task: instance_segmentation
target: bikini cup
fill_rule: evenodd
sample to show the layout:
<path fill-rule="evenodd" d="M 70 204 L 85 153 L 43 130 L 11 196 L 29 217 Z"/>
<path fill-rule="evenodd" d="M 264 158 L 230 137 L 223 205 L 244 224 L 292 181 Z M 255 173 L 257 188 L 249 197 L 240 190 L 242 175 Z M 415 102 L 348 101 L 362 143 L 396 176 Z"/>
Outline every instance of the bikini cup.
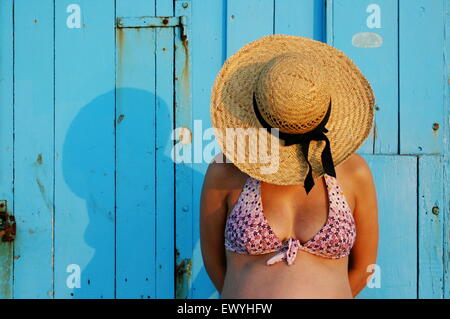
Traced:
<path fill-rule="evenodd" d="M 260 188 L 260 181 L 249 177 L 246 181 L 238 200 L 226 221 L 225 234 L 225 245 L 227 249 L 238 253 L 255 255 L 266 254 L 276 251 L 291 253 L 292 249 L 294 256 L 297 249 L 301 249 L 313 254 L 328 258 L 340 258 L 349 254 L 354 242 L 356 232 L 355 225 L 351 210 L 336 178 L 325 174 L 324 178 L 326 183 L 329 201 L 329 210 L 327 220 L 320 230 L 309 240 L 303 243 L 292 237 L 283 241 L 274 233 L 263 212 Z"/>

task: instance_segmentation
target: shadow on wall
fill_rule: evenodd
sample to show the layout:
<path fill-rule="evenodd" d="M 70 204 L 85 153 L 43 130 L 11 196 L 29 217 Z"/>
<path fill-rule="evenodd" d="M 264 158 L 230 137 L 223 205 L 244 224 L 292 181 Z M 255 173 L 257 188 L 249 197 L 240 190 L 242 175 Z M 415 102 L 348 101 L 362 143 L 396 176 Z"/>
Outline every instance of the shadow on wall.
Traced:
<path fill-rule="evenodd" d="M 118 88 L 99 96 L 83 107 L 72 121 L 64 141 L 62 164 L 64 179 L 70 190 L 85 201 L 85 208 L 81 211 L 71 204 L 71 196 L 66 197 L 64 203 L 64 215 L 56 215 L 56 227 L 61 224 L 66 232 L 81 232 L 70 237 L 61 247 L 73 247 L 69 253 L 56 250 L 55 254 L 63 254 L 62 263 L 67 259 L 79 264 L 81 268 L 81 288 L 66 288 L 68 293 L 62 292 L 58 295 L 76 298 L 114 298 L 114 289 L 116 280 L 116 296 L 131 298 L 155 298 L 155 290 L 176 280 L 174 268 L 172 280 L 154 279 L 156 263 L 154 249 L 152 245 L 156 245 L 154 220 L 158 215 L 174 213 L 170 206 L 166 211 L 155 211 L 155 187 L 167 187 L 167 180 L 154 185 L 155 155 L 154 121 L 150 115 L 156 111 L 155 102 L 159 103 L 160 110 L 167 111 L 167 104 L 154 94 L 144 90 L 129 88 Z M 194 287 L 207 297 L 214 293 L 214 288 L 208 283 L 209 279 L 202 265 L 198 272 L 192 279 Z M 115 97 L 118 97 L 117 110 L 117 155 L 120 151 L 116 175 L 119 184 L 115 185 L 114 173 L 115 165 L 114 105 Z M 163 160 L 172 163 L 171 154 L 172 145 L 171 132 L 167 132 L 167 141 L 163 154 Z M 167 265 L 173 265 L 174 248 L 168 247 L 166 243 L 157 243 L 160 247 L 164 246 L 167 251 Z M 194 234 L 194 249 L 199 249 L 199 234 Z M 203 175 L 193 170 L 194 180 L 203 180 Z M 118 209 L 115 217 L 115 191 L 117 191 Z M 193 223 L 198 223 L 198 213 L 194 212 Z M 64 272 L 65 279 L 69 274 L 64 267 L 57 272 Z M 118 128 L 126 122 L 126 129 Z M 173 165 L 164 165 L 171 168 L 173 172 Z M 170 195 L 174 201 L 173 190 Z M 63 229 L 57 231 L 63 235 Z M 202 262 L 196 258 L 195 263 Z M 57 241 L 66 240 L 60 237 Z M 164 198 L 156 199 L 163 202 Z"/>

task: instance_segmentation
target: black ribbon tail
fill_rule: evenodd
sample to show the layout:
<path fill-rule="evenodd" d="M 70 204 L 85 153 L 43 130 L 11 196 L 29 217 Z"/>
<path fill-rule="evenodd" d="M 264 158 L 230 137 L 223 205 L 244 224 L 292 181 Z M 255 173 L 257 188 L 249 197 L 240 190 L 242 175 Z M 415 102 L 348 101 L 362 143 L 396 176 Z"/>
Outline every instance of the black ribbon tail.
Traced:
<path fill-rule="evenodd" d="M 308 140 L 301 144 L 303 154 L 308 165 L 308 172 L 304 181 L 304 186 L 307 194 L 310 192 L 314 185 L 315 184 L 313 179 L 312 172 L 312 167 L 309 161 L 308 156 L 310 141 L 312 140 Z"/>
<path fill-rule="evenodd" d="M 336 174 L 333 162 L 331 151 L 330 142 L 326 135 L 324 133 L 322 138 L 326 143 L 321 155 L 322 165 L 326 174 L 331 176 L 336 177 Z M 302 144 L 302 151 L 306 161 L 308 165 L 308 172 L 304 181 L 304 185 L 307 195 L 315 185 L 312 173 L 312 167 L 309 161 L 308 156 L 310 141 L 309 139 Z"/>
<path fill-rule="evenodd" d="M 324 150 L 322 151 L 321 158 L 323 167 L 326 174 L 331 176 L 336 177 L 336 173 L 335 170 L 331 152 L 330 142 L 327 136 L 325 135 L 324 134 L 324 139 L 326 143 Z"/>

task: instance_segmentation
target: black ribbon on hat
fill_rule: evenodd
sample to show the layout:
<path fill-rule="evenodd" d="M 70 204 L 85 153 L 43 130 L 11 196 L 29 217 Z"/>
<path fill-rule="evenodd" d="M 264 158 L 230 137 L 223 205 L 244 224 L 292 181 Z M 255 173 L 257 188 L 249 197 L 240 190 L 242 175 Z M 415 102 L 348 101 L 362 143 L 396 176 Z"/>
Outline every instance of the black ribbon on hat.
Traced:
<path fill-rule="evenodd" d="M 284 140 L 284 146 L 289 146 L 295 144 L 301 145 L 301 149 L 309 168 L 309 170 L 304 182 L 304 185 L 307 195 L 314 186 L 314 181 L 312 175 L 312 167 L 308 158 L 309 147 L 312 140 L 316 140 L 317 141 L 322 140 L 326 142 L 325 148 L 323 150 L 321 155 L 322 165 L 326 174 L 331 176 L 336 177 L 334 165 L 331 152 L 330 142 L 327 136 L 325 135 L 328 131 L 325 127 L 330 116 L 332 103 L 330 97 L 330 101 L 326 115 L 316 128 L 306 133 L 287 133 L 279 131 L 279 138 Z M 254 111 L 261 125 L 270 132 L 269 130 L 273 128 L 270 124 L 265 121 L 260 112 L 255 96 L 255 92 L 253 92 L 253 105 Z"/>

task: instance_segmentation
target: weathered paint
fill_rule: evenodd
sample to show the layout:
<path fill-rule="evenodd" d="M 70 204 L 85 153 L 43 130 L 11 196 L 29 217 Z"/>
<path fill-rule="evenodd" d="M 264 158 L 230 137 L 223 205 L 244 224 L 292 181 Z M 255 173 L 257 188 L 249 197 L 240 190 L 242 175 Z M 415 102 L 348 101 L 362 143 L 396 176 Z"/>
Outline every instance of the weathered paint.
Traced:
<path fill-rule="evenodd" d="M 173 145 L 171 134 L 174 127 L 185 127 L 191 138 L 187 146 L 201 147 L 210 141 L 195 141 L 193 120 L 202 120 L 203 129 L 210 127 L 209 108 L 210 88 L 224 60 L 244 44 L 261 36 L 274 33 L 296 34 L 327 42 L 347 53 L 369 78 L 376 94 L 375 124 L 370 137 L 359 151 L 367 159 L 375 178 L 378 195 L 381 233 L 378 263 L 382 271 L 382 288 L 364 290 L 360 298 L 438 298 L 450 296 L 449 260 L 448 121 L 448 92 L 442 88 L 450 75 L 444 73 L 446 54 L 442 46 L 444 16 L 448 35 L 449 4 L 444 15 L 444 2 L 378 0 L 375 4 L 364 0 L 295 1 L 253 0 L 248 1 L 222 0 L 213 1 L 123 0 L 80 1 L 81 29 L 67 29 L 66 22 L 68 1 L 45 1 L 39 6 L 14 0 L 15 25 L 13 29 L 13 1 L 0 1 L 0 151 L 0 199 L 8 199 L 9 213 L 17 215 L 18 234 L 15 243 L 0 243 L 0 297 L 62 298 L 214 298 L 218 296 L 203 266 L 199 238 L 199 202 L 206 162 L 174 164 L 169 156 Z M 140 20 L 145 16 L 160 17 L 154 26 L 117 28 L 118 18 L 125 17 Z M 359 33 L 374 33 L 383 38 L 382 46 L 352 45 L 352 37 Z M 68 288 L 66 268 L 72 263 L 81 267 L 81 288 Z M 422 61 L 426 52 L 434 56 L 429 69 L 416 61 Z M 423 106 L 428 96 L 435 107 L 426 110 Z M 415 21 L 424 21 L 418 29 Z"/>

